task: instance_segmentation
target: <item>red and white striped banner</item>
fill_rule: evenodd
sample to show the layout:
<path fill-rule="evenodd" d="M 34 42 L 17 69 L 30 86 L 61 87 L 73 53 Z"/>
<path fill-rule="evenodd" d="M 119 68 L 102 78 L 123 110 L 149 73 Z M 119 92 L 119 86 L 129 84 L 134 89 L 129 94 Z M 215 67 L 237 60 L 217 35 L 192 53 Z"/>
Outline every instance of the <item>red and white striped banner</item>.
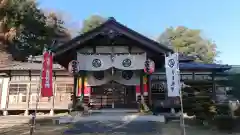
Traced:
<path fill-rule="evenodd" d="M 48 51 L 44 51 L 43 56 L 42 68 L 41 79 L 41 96 L 44 97 L 49 97 L 53 96 L 53 92 L 52 77 L 53 62 L 53 58 L 52 53 Z"/>

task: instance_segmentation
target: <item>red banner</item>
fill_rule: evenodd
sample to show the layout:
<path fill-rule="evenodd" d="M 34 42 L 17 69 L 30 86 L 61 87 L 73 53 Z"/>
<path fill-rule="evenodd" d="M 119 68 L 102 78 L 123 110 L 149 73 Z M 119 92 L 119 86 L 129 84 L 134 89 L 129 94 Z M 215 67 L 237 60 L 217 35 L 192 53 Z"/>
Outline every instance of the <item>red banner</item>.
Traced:
<path fill-rule="evenodd" d="M 47 51 L 46 50 L 43 54 L 43 62 L 42 69 L 41 80 L 42 84 L 41 91 L 41 96 L 44 97 L 49 97 L 53 96 L 53 92 L 52 79 L 52 74 L 53 62 L 53 58 L 51 53 Z"/>

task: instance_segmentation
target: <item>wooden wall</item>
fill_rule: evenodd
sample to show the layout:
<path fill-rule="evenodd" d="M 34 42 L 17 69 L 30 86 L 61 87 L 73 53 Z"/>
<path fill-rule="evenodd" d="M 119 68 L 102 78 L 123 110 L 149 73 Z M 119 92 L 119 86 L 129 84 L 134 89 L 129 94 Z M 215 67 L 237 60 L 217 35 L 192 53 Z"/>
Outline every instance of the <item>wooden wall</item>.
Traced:
<path fill-rule="evenodd" d="M 38 98 L 38 94 L 40 85 L 39 86 L 40 80 L 39 81 L 40 77 L 39 71 L 13 71 L 12 70 L 10 79 L 7 90 L 6 88 L 1 91 L 7 91 L 7 95 L 6 110 L 34 110 L 36 107 L 36 102 Z M 71 102 L 70 98 L 71 94 L 73 91 L 73 77 L 69 75 L 66 71 L 54 71 L 53 78 L 53 84 L 54 96 L 49 98 L 43 97 L 39 97 L 38 108 L 38 110 L 48 110 L 52 109 L 57 110 L 64 110 L 68 109 L 68 106 Z"/>

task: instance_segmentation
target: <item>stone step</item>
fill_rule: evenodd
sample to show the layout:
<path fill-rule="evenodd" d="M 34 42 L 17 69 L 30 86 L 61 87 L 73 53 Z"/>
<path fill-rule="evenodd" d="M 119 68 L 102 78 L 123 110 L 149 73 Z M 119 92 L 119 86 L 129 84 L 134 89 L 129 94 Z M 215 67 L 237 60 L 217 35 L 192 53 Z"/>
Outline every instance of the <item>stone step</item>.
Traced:
<path fill-rule="evenodd" d="M 139 111 L 136 109 L 102 109 L 98 110 L 88 110 L 92 113 L 136 113 Z"/>
<path fill-rule="evenodd" d="M 164 123 L 165 121 L 165 117 L 162 115 L 155 116 L 153 115 L 141 115 L 137 114 L 121 115 L 105 115 L 100 114 L 96 115 L 82 116 L 78 115 L 70 117 L 62 117 L 54 120 L 53 122 L 56 124 L 62 124 L 73 123 L 81 121 L 151 121 Z"/>

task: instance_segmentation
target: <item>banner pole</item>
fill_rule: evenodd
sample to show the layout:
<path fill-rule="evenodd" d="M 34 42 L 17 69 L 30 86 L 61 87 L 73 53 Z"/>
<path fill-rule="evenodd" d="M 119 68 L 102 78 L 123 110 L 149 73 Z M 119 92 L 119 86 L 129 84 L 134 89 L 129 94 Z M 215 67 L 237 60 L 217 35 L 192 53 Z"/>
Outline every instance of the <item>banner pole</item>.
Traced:
<path fill-rule="evenodd" d="M 179 93 L 180 102 L 181 108 L 180 124 L 181 122 L 180 126 L 181 124 L 181 131 L 182 129 L 181 135 L 186 135 L 185 126 L 184 116 L 183 105 L 182 93 L 182 89 L 181 80 L 180 82 L 181 78 L 179 66 L 179 55 L 177 51 L 177 57 L 178 63 L 177 67 L 178 65 L 178 72 L 177 70 L 178 74 L 178 80 L 179 90 L 180 88 Z"/>
<path fill-rule="evenodd" d="M 185 129 L 185 125 L 184 116 L 183 106 L 182 93 L 180 88 L 180 99 L 181 111 L 181 115 L 180 119 L 182 131 L 182 135 L 186 135 Z"/>
<path fill-rule="evenodd" d="M 43 70 L 42 72 L 43 68 L 42 70 L 41 68 L 40 76 L 39 80 L 40 78 L 38 88 L 37 94 L 38 92 L 37 97 L 37 99 L 35 109 L 35 115 L 36 115 L 39 101 L 40 99 L 40 94 L 42 86 L 41 84 L 42 82 L 42 74 Z M 42 62 L 41 62 L 43 66 L 44 60 L 44 55 L 42 55 Z M 43 54 L 47 51 L 49 51 L 45 48 L 44 47 Z"/>
<path fill-rule="evenodd" d="M 36 126 L 36 117 L 37 113 L 38 105 L 40 98 L 41 85 L 42 77 L 42 70 L 44 69 L 41 68 L 39 80 L 39 83 L 37 89 L 37 96 L 35 110 L 33 114 L 32 113 L 31 126 L 30 131 L 30 135 L 32 135 L 34 131 L 34 127 Z M 43 65 L 44 59 L 44 55 L 45 51 L 47 51 L 45 47 L 42 54 L 42 62 L 40 63 L 42 63 L 41 67 Z"/>

